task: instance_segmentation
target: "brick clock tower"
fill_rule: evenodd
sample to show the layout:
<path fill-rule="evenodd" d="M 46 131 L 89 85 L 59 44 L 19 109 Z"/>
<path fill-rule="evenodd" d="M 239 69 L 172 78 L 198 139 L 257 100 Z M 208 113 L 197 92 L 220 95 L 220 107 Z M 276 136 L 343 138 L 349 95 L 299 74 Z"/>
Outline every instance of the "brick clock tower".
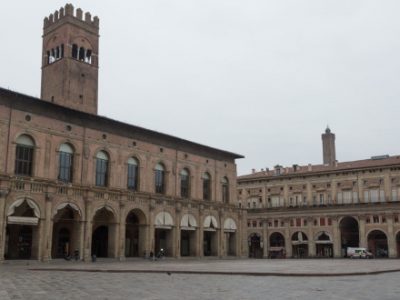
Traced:
<path fill-rule="evenodd" d="M 74 7 L 69 4 L 44 19 L 42 59 L 41 99 L 47 101 L 74 109 L 97 115 L 98 107 L 98 69 L 99 29 L 99 20 L 97 16 L 92 19 L 91 14 L 87 12 L 84 16 L 82 10 L 78 8 L 74 12 Z"/>

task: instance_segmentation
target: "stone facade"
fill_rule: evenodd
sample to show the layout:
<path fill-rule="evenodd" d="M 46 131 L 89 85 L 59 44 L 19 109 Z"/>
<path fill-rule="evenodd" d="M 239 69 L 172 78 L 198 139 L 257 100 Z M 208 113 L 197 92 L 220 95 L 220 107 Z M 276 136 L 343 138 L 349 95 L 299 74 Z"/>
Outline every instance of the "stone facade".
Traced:
<path fill-rule="evenodd" d="M 43 53 L 42 100 L 0 88 L 0 259 L 30 259 L 47 260 L 77 254 L 81 259 L 88 260 L 93 256 L 119 258 L 148 256 L 164 249 L 166 256 L 177 257 L 185 256 L 204 257 L 247 256 L 246 223 L 246 210 L 238 208 L 236 194 L 236 159 L 243 156 L 109 119 L 97 115 L 98 18 L 86 14 L 83 21 L 81 12 L 68 5 L 44 20 Z M 85 47 L 83 59 L 74 56 L 72 44 L 78 32 L 83 44 L 93 38 Z M 72 83 L 67 87 L 61 83 L 70 79 Z M 86 69 L 84 75 L 89 81 L 82 82 L 82 73 Z M 83 96 L 79 102 L 80 88 Z"/>
<path fill-rule="evenodd" d="M 365 160 L 319 165 L 295 166 L 285 168 L 278 166 L 273 170 L 266 170 L 239 177 L 238 188 L 239 206 L 248 208 L 248 243 L 250 257 L 344 257 L 347 247 L 364 247 L 370 249 L 376 257 L 400 257 L 400 156 L 380 156 Z"/>

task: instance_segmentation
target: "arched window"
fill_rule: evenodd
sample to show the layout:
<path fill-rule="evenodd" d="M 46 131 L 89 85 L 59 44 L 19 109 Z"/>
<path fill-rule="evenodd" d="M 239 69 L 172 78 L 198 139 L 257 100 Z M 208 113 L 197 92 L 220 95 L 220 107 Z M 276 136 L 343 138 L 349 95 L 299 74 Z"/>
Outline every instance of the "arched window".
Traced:
<path fill-rule="evenodd" d="M 96 156 L 96 183 L 95 181 L 96 186 L 107 186 L 108 182 L 108 173 L 109 163 L 108 165 L 109 159 L 108 154 L 104 151 L 99 151 Z"/>
<path fill-rule="evenodd" d="M 165 193 L 165 170 L 163 165 L 159 163 L 156 165 L 155 172 L 155 192 L 157 193 L 161 193 L 161 194 Z"/>
<path fill-rule="evenodd" d="M 181 197 L 184 198 L 189 198 L 190 188 L 190 177 L 189 173 L 187 169 L 183 169 L 180 173 L 180 179 L 181 193 Z"/>
<path fill-rule="evenodd" d="M 222 202 L 225 203 L 229 203 L 229 183 L 227 178 L 225 176 L 222 180 L 221 185 L 222 183 Z"/>
<path fill-rule="evenodd" d="M 133 159 L 132 157 L 128 159 L 128 173 L 127 175 L 128 179 L 127 185 L 128 189 L 136 191 L 138 188 L 138 162 L 134 157 Z"/>
<path fill-rule="evenodd" d="M 58 179 L 61 181 L 68 182 L 72 182 L 73 160 L 73 148 L 68 144 L 62 144 L 59 149 L 59 172 Z"/>
<path fill-rule="evenodd" d="M 78 46 L 75 44 L 73 44 L 72 49 L 72 56 L 74 59 L 78 59 Z"/>
<path fill-rule="evenodd" d="M 28 176 L 32 176 L 33 159 L 34 151 L 34 141 L 30 136 L 26 135 L 22 135 L 18 137 L 16 142 L 17 144 L 16 148 L 15 169 L 15 174 L 18 175 Z"/>
<path fill-rule="evenodd" d="M 80 47 L 79 50 L 79 59 L 80 61 L 84 61 L 85 57 L 85 49 L 82 47 Z"/>
<path fill-rule="evenodd" d="M 209 173 L 204 173 L 203 176 L 203 199 L 206 200 L 211 200 L 211 175 L 210 177 Z"/>

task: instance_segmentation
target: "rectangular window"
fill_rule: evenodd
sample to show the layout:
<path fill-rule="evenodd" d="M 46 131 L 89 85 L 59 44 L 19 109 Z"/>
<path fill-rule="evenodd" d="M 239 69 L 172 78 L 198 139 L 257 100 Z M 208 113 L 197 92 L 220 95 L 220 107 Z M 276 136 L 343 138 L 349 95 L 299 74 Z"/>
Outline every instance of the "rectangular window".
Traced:
<path fill-rule="evenodd" d="M 61 181 L 67 182 L 71 182 L 72 180 L 72 167 L 73 157 L 71 153 L 61 152 L 59 152 L 59 174 L 58 179 Z"/>
<path fill-rule="evenodd" d="M 297 218 L 296 221 L 296 225 L 297 227 L 301 227 L 301 218 Z"/>
<path fill-rule="evenodd" d="M 343 203 L 346 204 L 351 204 L 352 202 L 352 191 L 343 191 Z"/>
<path fill-rule="evenodd" d="M 320 218 L 320 226 L 325 226 L 325 218 Z"/>
<path fill-rule="evenodd" d="M 385 202 L 385 195 L 384 190 L 381 189 L 379 192 L 380 203 L 381 202 Z"/>
<path fill-rule="evenodd" d="M 398 201 L 398 199 L 397 188 L 393 189 L 392 190 L 392 201 Z"/>
<path fill-rule="evenodd" d="M 358 194 L 358 192 L 354 191 L 353 194 L 353 203 L 359 203 Z"/>
<path fill-rule="evenodd" d="M 128 180 L 127 185 L 128 189 L 135 191 L 137 190 L 138 176 L 138 166 L 133 164 L 128 164 Z"/>
<path fill-rule="evenodd" d="M 379 190 L 375 189 L 372 189 L 368 192 L 370 192 L 370 201 L 371 203 L 375 203 L 379 202 Z"/>
<path fill-rule="evenodd" d="M 96 161 L 96 186 L 107 186 L 108 174 L 108 160 L 97 158 Z"/>
<path fill-rule="evenodd" d="M 210 196 L 211 191 L 210 180 L 208 179 L 203 179 L 203 199 L 206 200 L 210 200 L 211 198 L 211 194 Z"/>
<path fill-rule="evenodd" d="M 365 203 L 369 203 L 370 201 L 369 196 L 369 192 L 370 191 L 366 190 L 364 192 L 364 201 Z"/>
<path fill-rule="evenodd" d="M 319 204 L 320 206 L 324 205 L 324 194 L 320 194 L 319 197 Z"/>
<path fill-rule="evenodd" d="M 271 207 L 282 207 L 283 205 L 283 198 L 280 198 L 280 196 L 272 196 L 271 199 Z"/>
<path fill-rule="evenodd" d="M 181 197 L 186 198 L 190 197 L 189 196 L 189 176 L 187 175 L 181 175 Z"/>
<path fill-rule="evenodd" d="M 164 171 L 160 170 L 155 170 L 155 189 L 156 193 L 164 193 L 165 186 L 164 185 Z"/>
<path fill-rule="evenodd" d="M 17 145 L 16 150 L 15 170 L 15 174 L 18 175 L 28 176 L 32 176 L 32 172 L 33 152 L 33 147 L 25 146 L 21 145 Z"/>
<path fill-rule="evenodd" d="M 228 184 L 222 184 L 222 199 L 223 203 L 229 203 L 229 188 Z"/>
<path fill-rule="evenodd" d="M 337 195 L 337 204 L 343 204 L 343 193 L 342 192 L 338 192 Z"/>

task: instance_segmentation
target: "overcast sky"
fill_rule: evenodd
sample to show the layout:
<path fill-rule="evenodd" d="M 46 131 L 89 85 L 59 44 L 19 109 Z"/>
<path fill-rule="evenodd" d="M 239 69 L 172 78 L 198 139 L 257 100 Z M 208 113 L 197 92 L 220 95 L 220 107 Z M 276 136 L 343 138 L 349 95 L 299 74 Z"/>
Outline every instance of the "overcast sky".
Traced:
<path fill-rule="evenodd" d="M 257 169 L 282 165 L 322 163 L 321 134 L 328 123 L 336 137 L 337 160 L 342 161 L 362 159 L 381 154 L 400 154 L 400 16 L 400 1 L 302 0 L 241 0 L 175 0 L 85 1 L 73 1 L 74 6 L 100 17 L 99 114 L 119 120 L 244 155 L 245 159 L 237 161 L 239 174 L 250 173 L 252 168 Z M 40 96 L 41 41 L 43 18 L 67 2 L 56 0 L 23 1 L 3 1 L 0 5 L 0 86 L 35 96 Z"/>

